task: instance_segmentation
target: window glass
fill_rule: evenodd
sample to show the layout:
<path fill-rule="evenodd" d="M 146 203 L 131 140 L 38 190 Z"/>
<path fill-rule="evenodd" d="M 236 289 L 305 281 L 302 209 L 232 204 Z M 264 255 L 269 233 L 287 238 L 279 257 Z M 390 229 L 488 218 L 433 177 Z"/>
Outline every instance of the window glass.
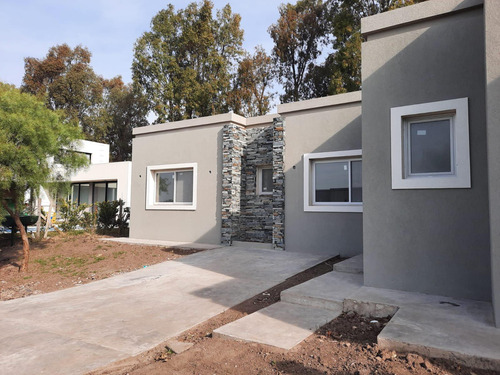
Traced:
<path fill-rule="evenodd" d="M 348 162 L 318 162 L 314 164 L 315 172 L 315 202 L 349 202 L 349 173 Z"/>
<path fill-rule="evenodd" d="M 78 204 L 79 194 L 79 184 L 72 184 L 71 201 Z"/>
<path fill-rule="evenodd" d="M 362 202 L 362 161 L 352 161 L 351 164 L 351 202 Z"/>
<path fill-rule="evenodd" d="M 176 203 L 192 203 L 193 199 L 193 171 L 175 171 L 176 176 L 175 180 L 176 188 Z"/>
<path fill-rule="evenodd" d="M 410 139 L 409 143 L 410 151 L 410 174 L 441 173 L 447 173 L 452 172 L 451 155 L 451 128 L 449 119 L 423 122 L 414 122 L 410 123 L 409 135 Z"/>
<path fill-rule="evenodd" d="M 261 185 L 261 192 L 264 193 L 272 193 L 273 189 L 273 169 L 271 168 L 262 168 L 261 171 L 261 181 L 260 179 Z"/>
<path fill-rule="evenodd" d="M 117 182 L 108 182 L 107 185 L 107 201 L 113 201 L 117 200 Z"/>
<path fill-rule="evenodd" d="M 97 203 L 105 201 L 106 197 L 106 183 L 94 183 L 94 203 Z"/>
<path fill-rule="evenodd" d="M 90 198 L 91 200 L 90 184 L 88 183 L 84 183 L 80 184 L 80 195 L 79 204 L 89 204 L 91 203 Z"/>
<path fill-rule="evenodd" d="M 174 172 L 161 172 L 156 174 L 156 202 L 173 202 L 174 194 Z"/>

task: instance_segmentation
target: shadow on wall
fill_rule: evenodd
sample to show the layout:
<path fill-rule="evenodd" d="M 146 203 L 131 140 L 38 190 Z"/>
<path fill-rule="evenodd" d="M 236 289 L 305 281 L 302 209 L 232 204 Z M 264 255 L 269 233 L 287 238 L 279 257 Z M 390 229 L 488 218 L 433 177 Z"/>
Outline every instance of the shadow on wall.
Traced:
<path fill-rule="evenodd" d="M 288 137 L 286 144 L 285 197 L 285 236 L 286 250 L 294 252 L 326 254 L 333 256 L 338 255 L 349 257 L 362 253 L 363 249 L 362 235 L 363 227 L 363 220 L 362 213 L 318 212 L 305 212 L 304 207 L 304 163 L 303 154 L 308 153 L 315 153 L 361 149 L 361 114 L 353 119 L 346 125 L 325 140 L 325 131 L 323 127 L 319 132 L 317 124 L 285 124 L 285 131 Z M 323 115 L 331 117 L 332 126 L 336 125 L 335 116 L 337 111 L 339 116 L 345 111 L 356 111 L 360 107 L 360 103 L 353 103 L 335 107 L 333 114 L 329 108 L 313 112 L 319 116 Z M 307 134 L 301 134 L 306 126 L 308 130 Z"/>
<path fill-rule="evenodd" d="M 484 27 L 482 6 L 461 12 L 368 36 L 368 41 L 363 44 L 363 125 L 364 257 L 365 285 L 489 301 L 491 296 L 488 190 L 485 114 Z M 419 189 L 393 190 L 391 176 L 390 109 L 395 107 L 469 97 L 469 134 L 472 189 Z"/>

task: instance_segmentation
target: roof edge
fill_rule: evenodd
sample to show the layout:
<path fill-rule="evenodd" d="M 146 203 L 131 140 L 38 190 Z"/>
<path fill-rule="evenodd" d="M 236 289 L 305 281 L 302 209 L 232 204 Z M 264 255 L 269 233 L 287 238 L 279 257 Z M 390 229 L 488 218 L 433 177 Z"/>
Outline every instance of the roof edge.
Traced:
<path fill-rule="evenodd" d="M 246 118 L 231 112 L 228 113 L 215 115 L 183 120 L 141 127 L 135 128 L 133 130 L 133 136 L 152 133 L 156 132 L 160 132 L 193 127 L 215 125 L 225 123 L 233 123 L 245 126 L 246 124 Z"/>
<path fill-rule="evenodd" d="M 365 36 L 386 30 L 396 28 L 407 24 L 411 24 L 453 13 L 460 12 L 475 7 L 482 6 L 485 0 L 429 0 L 425 2 L 405 7 L 367 17 L 361 19 L 361 34 Z"/>
<path fill-rule="evenodd" d="M 287 113 L 315 109 L 352 103 L 361 102 L 362 98 L 362 94 L 361 91 L 356 91 L 347 93 L 306 100 L 295 102 L 282 104 L 278 105 L 277 111 L 279 115 L 283 115 Z"/>

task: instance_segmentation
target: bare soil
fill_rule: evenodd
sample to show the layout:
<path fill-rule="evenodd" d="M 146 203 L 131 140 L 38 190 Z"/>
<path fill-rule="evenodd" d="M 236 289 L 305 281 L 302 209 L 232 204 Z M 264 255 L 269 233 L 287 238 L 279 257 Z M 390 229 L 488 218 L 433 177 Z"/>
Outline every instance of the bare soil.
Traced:
<path fill-rule="evenodd" d="M 286 351 L 266 345 L 228 340 L 205 334 L 203 339 L 195 339 L 195 346 L 180 354 L 175 354 L 164 345 L 132 358 L 112 364 L 87 375 L 136 375 L 181 374 L 205 375 L 222 374 L 291 374 L 318 375 L 322 374 L 361 375 L 377 374 L 386 375 L 390 374 L 443 375 L 449 374 L 478 375 L 494 375 L 498 372 L 473 369 L 445 360 L 430 359 L 413 353 L 397 353 L 393 351 L 381 350 L 377 347 L 376 337 L 390 319 L 377 319 L 377 323 L 372 323 L 372 319 L 359 316 L 353 313 L 342 315 L 320 329 L 303 342 L 291 350 Z"/>
<path fill-rule="evenodd" d="M 131 245 L 99 240 L 104 236 L 91 235 L 84 233 L 78 235 L 60 234 L 43 241 L 31 241 L 30 260 L 27 272 L 19 272 L 19 268 L 22 261 L 22 247 L 19 238 L 12 247 L 7 236 L 0 237 L 0 301 L 8 300 L 62 289 L 106 278 L 120 273 L 127 272 L 153 264 L 174 259 L 200 251 L 192 249 L 178 249 L 139 245 Z"/>

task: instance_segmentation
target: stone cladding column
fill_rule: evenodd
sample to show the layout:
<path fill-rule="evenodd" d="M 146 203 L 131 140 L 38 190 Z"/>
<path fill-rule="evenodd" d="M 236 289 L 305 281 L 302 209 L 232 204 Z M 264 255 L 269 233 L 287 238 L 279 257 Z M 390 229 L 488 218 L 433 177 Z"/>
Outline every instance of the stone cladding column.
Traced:
<path fill-rule="evenodd" d="M 273 247 L 284 250 L 285 248 L 285 230 L 284 226 L 285 214 L 284 206 L 285 200 L 285 179 L 284 174 L 285 128 L 284 118 L 278 117 L 274 119 L 273 126 L 273 228 L 272 239 Z"/>
<path fill-rule="evenodd" d="M 222 156 L 222 212 L 221 235 L 221 244 L 230 245 L 233 239 L 237 236 L 239 227 L 240 206 L 241 194 L 241 179 L 242 157 L 246 136 L 246 132 L 243 127 L 233 124 L 227 124 L 223 127 L 222 136 L 223 151 Z"/>

